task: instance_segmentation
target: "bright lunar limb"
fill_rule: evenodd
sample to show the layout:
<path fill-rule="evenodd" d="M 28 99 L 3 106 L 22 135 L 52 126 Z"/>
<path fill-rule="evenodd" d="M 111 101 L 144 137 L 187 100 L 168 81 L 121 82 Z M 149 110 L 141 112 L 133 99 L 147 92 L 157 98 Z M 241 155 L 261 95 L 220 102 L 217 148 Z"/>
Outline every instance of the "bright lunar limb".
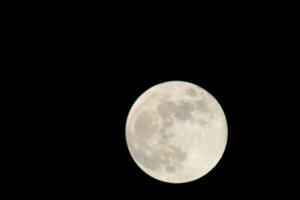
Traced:
<path fill-rule="evenodd" d="M 203 176 L 215 167 L 223 155 L 227 141 L 227 136 L 228 132 L 226 119 L 223 111 L 220 105 L 212 95 L 202 88 L 192 83 L 181 81 L 169 81 L 153 86 L 142 94 L 133 105 L 128 115 L 126 123 L 126 141 L 130 154 L 137 165 L 147 174 L 154 178 L 164 182 L 173 183 L 183 183 L 195 180 Z"/>

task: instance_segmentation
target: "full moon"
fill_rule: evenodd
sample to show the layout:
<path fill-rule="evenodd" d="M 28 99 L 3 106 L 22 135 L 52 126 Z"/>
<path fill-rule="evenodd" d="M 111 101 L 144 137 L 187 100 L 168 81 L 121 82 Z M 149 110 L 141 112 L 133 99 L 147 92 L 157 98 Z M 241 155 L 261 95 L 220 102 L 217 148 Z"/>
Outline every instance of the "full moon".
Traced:
<path fill-rule="evenodd" d="M 136 164 L 148 175 L 158 180 L 169 183 L 184 183 L 196 180 L 207 174 L 217 165 L 223 154 L 227 143 L 228 131 L 226 119 L 225 115 L 218 101 L 208 92 L 204 89 L 192 83 L 181 81 L 170 81 L 158 84 L 145 91 L 134 103 L 129 112 L 126 123 L 126 142 L 131 156 Z"/>

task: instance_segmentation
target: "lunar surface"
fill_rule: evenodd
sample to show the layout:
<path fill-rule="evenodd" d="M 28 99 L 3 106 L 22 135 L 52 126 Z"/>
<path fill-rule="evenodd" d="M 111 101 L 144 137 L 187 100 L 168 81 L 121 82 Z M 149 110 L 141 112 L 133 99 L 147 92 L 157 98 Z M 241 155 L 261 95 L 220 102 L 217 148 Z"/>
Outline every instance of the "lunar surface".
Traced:
<path fill-rule="evenodd" d="M 153 86 L 142 94 L 133 105 L 128 115 L 126 123 L 126 142 L 131 156 L 135 162 L 145 173 L 158 180 L 169 183 L 184 183 L 193 181 L 203 176 L 213 169 L 222 157 L 227 143 L 227 122 L 223 111 L 220 105 L 212 95 L 202 88 L 192 83 L 181 81 L 169 81 Z"/>

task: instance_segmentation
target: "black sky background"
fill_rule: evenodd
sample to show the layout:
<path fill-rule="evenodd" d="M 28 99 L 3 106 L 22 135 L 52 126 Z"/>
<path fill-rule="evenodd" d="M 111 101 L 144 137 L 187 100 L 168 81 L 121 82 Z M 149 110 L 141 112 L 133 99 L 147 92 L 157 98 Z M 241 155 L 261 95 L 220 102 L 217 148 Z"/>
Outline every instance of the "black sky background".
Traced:
<path fill-rule="evenodd" d="M 21 47 L 16 50 L 24 55 L 14 59 L 31 66 L 13 72 L 25 81 L 17 85 L 19 97 L 14 104 L 25 110 L 18 118 L 26 120 L 23 126 L 30 134 L 21 135 L 19 140 L 30 141 L 31 145 L 27 145 L 28 151 L 20 151 L 19 156 L 25 158 L 16 169 L 22 178 L 16 184 L 25 188 L 23 193 L 32 193 L 40 197 L 54 196 L 84 198 L 131 198 L 135 199 L 156 198 L 200 199 L 235 198 L 239 199 L 281 196 L 288 197 L 295 191 L 295 175 L 297 146 L 292 144 L 298 140 L 293 139 L 297 133 L 293 127 L 298 117 L 292 117 L 296 112 L 296 101 L 295 96 L 298 92 L 298 73 L 291 58 L 298 54 L 287 45 L 293 46 L 294 42 L 289 31 L 289 24 L 267 15 L 262 18 L 250 13 L 243 15 L 242 9 L 235 14 L 218 15 L 208 14 L 199 16 L 194 12 L 185 17 L 172 17 L 167 15 L 162 18 L 145 17 L 141 19 L 135 15 L 110 15 L 99 12 L 85 12 L 84 16 L 78 13 L 59 17 L 27 20 L 22 30 L 23 38 L 16 37 L 16 41 Z M 153 179 L 140 170 L 131 158 L 125 142 L 125 122 L 129 111 L 136 98 L 153 85 L 170 80 L 183 80 L 199 85 L 208 91 L 219 101 L 226 115 L 228 124 L 228 143 L 222 159 L 212 171 L 201 179 L 185 184 L 166 184 Z"/>
<path fill-rule="evenodd" d="M 207 57 L 200 53 L 196 56 L 184 51 L 164 53 L 160 58 L 146 50 L 142 53 L 136 51 L 132 53 L 124 52 L 108 58 L 112 60 L 113 64 L 108 61 L 105 68 L 84 69 L 80 67 L 66 71 L 62 78 L 66 80 L 63 88 L 59 89 L 62 98 L 56 99 L 59 110 L 54 123 L 59 125 L 54 135 L 55 144 L 58 144 L 58 151 L 54 150 L 55 154 L 53 189 L 64 194 L 96 196 L 109 195 L 117 198 L 120 194 L 126 198 L 139 198 L 143 195 L 150 197 L 186 197 L 190 198 L 200 196 L 207 198 L 229 197 L 240 198 L 242 194 L 254 198 L 259 195 L 281 194 L 286 192 L 283 185 L 287 179 L 286 165 L 289 161 L 289 156 L 282 148 L 286 146 L 285 142 L 288 138 L 288 128 L 282 128 L 283 119 L 285 108 L 279 105 L 287 101 L 288 91 L 283 85 L 278 83 L 278 77 L 284 76 L 279 69 L 268 69 L 264 68 L 266 58 L 257 58 L 247 51 L 243 54 L 238 51 L 215 53 Z M 217 166 L 208 174 L 199 180 L 185 184 L 168 184 L 160 182 L 148 176 L 137 167 L 128 152 L 125 140 L 125 124 L 127 115 L 131 106 L 139 95 L 153 85 L 170 80 L 182 80 L 194 83 L 208 90 L 221 104 L 228 120 L 229 134 L 228 143 L 223 157 Z M 150 51 L 159 51 L 159 49 L 152 47 Z M 117 55 L 121 57 L 120 61 L 115 61 Z"/>

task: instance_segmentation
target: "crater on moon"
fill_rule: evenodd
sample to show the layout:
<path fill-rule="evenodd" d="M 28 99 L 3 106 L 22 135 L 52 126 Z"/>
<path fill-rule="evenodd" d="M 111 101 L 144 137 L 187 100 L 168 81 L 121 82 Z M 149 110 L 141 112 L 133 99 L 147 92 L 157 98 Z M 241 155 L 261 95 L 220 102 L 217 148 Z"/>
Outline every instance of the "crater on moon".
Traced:
<path fill-rule="evenodd" d="M 203 100 L 200 100 L 195 102 L 197 110 L 204 114 L 207 112 L 209 112 L 208 103 Z"/>
<path fill-rule="evenodd" d="M 184 160 L 185 154 L 178 146 L 168 144 L 168 138 L 172 137 L 173 134 L 171 130 L 165 130 L 172 125 L 172 118 L 163 118 L 163 122 L 162 126 L 164 129 L 160 131 L 158 129 L 158 123 L 155 119 L 155 115 L 153 112 L 146 110 L 142 110 L 137 114 L 137 118 L 134 124 L 135 138 L 135 143 L 138 144 L 139 149 L 135 155 L 137 159 L 147 168 L 154 171 L 161 167 L 165 168 L 170 173 L 176 171 L 180 167 L 180 163 Z M 153 148 L 149 143 L 150 140 L 157 140 L 153 143 L 158 143 L 162 145 Z M 169 109 L 165 109 L 166 112 Z"/>
<path fill-rule="evenodd" d="M 194 118 L 191 115 L 191 111 L 193 110 L 193 106 L 192 103 L 190 103 L 182 101 L 177 107 L 176 105 L 175 113 L 175 117 L 180 120 L 186 120 Z"/>
<path fill-rule="evenodd" d="M 144 143 L 144 145 L 141 145 L 138 151 L 136 151 L 135 158 L 146 168 L 150 170 L 155 171 L 158 169 L 163 168 L 168 168 L 172 167 L 173 169 L 174 170 L 169 170 L 170 173 L 176 171 L 176 170 L 181 168 L 181 162 L 183 162 L 186 156 L 186 155 L 179 147 L 172 145 L 157 146 L 157 148 L 154 148 Z"/>
<path fill-rule="evenodd" d="M 179 104 L 178 105 L 171 101 L 164 101 L 157 106 L 157 110 L 160 116 L 164 119 L 167 118 L 168 120 L 170 116 L 173 115 L 178 119 L 183 120 L 187 120 L 193 117 L 191 115 L 191 110 L 192 112 L 194 108 L 192 103 L 187 102 L 183 101 L 179 102 Z"/>
<path fill-rule="evenodd" d="M 154 116 L 150 111 L 144 110 L 146 111 L 142 111 L 136 116 L 138 116 L 135 122 L 134 127 L 135 133 L 138 135 L 136 136 L 141 136 L 145 139 L 152 136 L 151 135 L 157 130 L 158 126 L 157 122 L 155 122 Z"/>
<path fill-rule="evenodd" d="M 168 100 L 165 100 L 163 101 L 156 106 L 158 107 L 156 107 L 159 114 L 162 118 L 167 117 L 168 117 L 175 112 L 174 111 L 174 110 L 176 106 L 173 102 Z"/>
<path fill-rule="evenodd" d="M 192 97 L 196 96 L 196 92 L 193 88 L 189 88 L 186 90 L 186 94 L 191 97 Z"/>

